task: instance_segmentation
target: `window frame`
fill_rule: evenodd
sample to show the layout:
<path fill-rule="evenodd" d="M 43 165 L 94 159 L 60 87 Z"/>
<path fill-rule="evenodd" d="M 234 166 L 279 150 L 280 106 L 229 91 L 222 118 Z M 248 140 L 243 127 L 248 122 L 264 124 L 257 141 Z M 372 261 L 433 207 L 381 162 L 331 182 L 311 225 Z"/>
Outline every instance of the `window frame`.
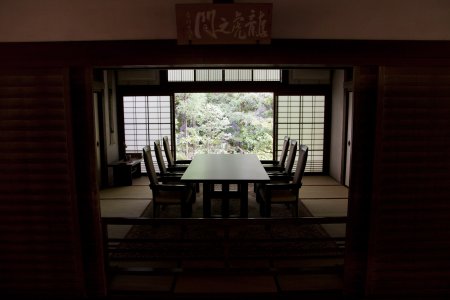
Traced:
<path fill-rule="evenodd" d="M 173 147 L 175 130 L 173 124 L 175 116 L 174 105 L 174 94 L 180 93 L 237 92 L 268 92 L 273 93 L 274 97 L 273 105 L 274 121 L 274 129 L 273 158 L 275 161 L 278 157 L 278 126 L 275 117 L 278 113 L 278 95 L 288 96 L 291 95 L 310 96 L 325 95 L 325 109 L 323 169 L 322 173 L 308 173 L 312 175 L 328 174 L 329 170 L 330 152 L 331 100 L 331 85 L 324 85 L 288 84 L 289 70 L 282 70 L 282 78 L 281 82 L 276 82 L 272 81 L 266 82 L 257 81 L 203 82 L 167 82 L 167 69 L 159 69 L 160 75 L 160 85 L 134 86 L 117 86 L 117 93 L 118 97 L 117 102 L 118 107 L 117 112 L 119 116 L 123 116 L 123 96 L 170 96 L 171 113 L 171 122 L 172 122 L 170 138 L 171 147 Z M 123 145 L 125 140 L 124 135 L 124 130 L 123 117 L 118 117 L 118 133 L 119 145 Z M 125 157 L 126 151 L 124 147 L 119 147 L 119 157 Z M 172 149 L 175 155 L 176 149 Z"/>

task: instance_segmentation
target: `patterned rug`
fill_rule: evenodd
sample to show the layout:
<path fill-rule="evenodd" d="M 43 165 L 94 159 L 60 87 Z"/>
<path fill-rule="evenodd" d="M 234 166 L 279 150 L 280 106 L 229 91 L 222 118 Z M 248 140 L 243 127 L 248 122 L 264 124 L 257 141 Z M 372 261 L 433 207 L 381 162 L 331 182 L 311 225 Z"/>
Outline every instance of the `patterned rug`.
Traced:
<path fill-rule="evenodd" d="M 291 213 L 284 205 L 274 206 L 273 213 L 273 219 L 259 219 L 259 210 L 252 187 L 249 187 L 249 219 L 236 219 L 234 224 L 229 218 L 225 223 L 218 219 L 210 220 L 202 218 L 201 193 L 198 193 L 196 203 L 193 209 L 193 218 L 191 222 L 177 222 L 180 213 L 178 206 L 169 206 L 162 210 L 160 218 L 165 219 L 174 219 L 174 223 L 165 221 L 162 225 L 136 225 L 132 227 L 126 236 L 117 247 L 117 251 L 111 258 L 116 259 L 159 260 L 181 259 L 185 262 L 194 259 L 213 259 L 222 261 L 231 259 L 256 258 L 287 259 L 319 256 L 323 257 L 341 255 L 341 251 L 337 245 L 320 225 L 303 224 L 297 219 L 291 217 Z M 239 213 L 239 199 L 231 199 L 230 204 L 231 215 Z M 299 217 L 310 217 L 311 213 L 300 201 L 299 206 Z M 145 218 L 152 218 L 152 207 L 151 202 L 141 216 Z M 213 201 L 213 215 L 220 212 L 220 200 Z M 275 220 L 272 225 L 271 220 Z"/>

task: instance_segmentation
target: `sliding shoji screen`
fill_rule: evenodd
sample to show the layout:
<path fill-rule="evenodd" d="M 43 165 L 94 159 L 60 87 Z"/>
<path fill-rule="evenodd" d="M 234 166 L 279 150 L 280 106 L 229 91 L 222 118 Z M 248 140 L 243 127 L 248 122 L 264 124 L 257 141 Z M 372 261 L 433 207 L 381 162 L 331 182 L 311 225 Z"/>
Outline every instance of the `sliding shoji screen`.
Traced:
<path fill-rule="evenodd" d="M 325 96 L 321 95 L 315 96 L 303 95 L 296 95 L 292 96 L 278 96 L 278 112 L 277 116 L 278 136 L 278 153 L 280 152 L 283 142 L 284 136 L 288 135 L 291 139 L 295 139 L 301 144 L 306 144 L 309 148 L 307 165 L 305 171 L 313 173 L 319 173 L 323 172 L 324 140 L 325 114 Z"/>
<path fill-rule="evenodd" d="M 281 69 L 177 69 L 174 70 L 168 70 L 168 82 L 215 82 L 219 81 L 230 82 L 238 82 L 245 81 L 250 82 L 254 81 L 265 82 L 281 82 Z"/>
<path fill-rule="evenodd" d="M 170 96 L 127 96 L 123 98 L 124 114 L 124 121 L 126 152 L 127 154 L 134 153 L 142 153 L 142 148 L 148 144 L 153 151 L 153 144 L 155 140 L 161 140 L 165 136 L 170 136 L 171 129 L 170 106 Z M 152 153 L 155 169 L 159 171 L 154 153 Z M 145 170 L 145 166 L 143 162 L 141 167 Z"/>

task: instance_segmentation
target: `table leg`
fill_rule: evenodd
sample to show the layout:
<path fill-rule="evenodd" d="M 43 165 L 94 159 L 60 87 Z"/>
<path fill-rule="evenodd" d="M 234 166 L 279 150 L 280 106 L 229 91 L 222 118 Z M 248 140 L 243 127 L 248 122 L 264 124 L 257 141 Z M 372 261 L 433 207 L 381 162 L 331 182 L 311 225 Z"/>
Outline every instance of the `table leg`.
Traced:
<path fill-rule="evenodd" d="M 240 217 L 245 218 L 249 217 L 248 216 L 248 183 L 241 183 L 239 184 L 240 202 Z"/>
<path fill-rule="evenodd" d="M 229 190 L 229 184 L 222 184 L 222 197 L 221 210 L 221 214 L 223 218 L 229 217 L 229 197 L 230 199 Z"/>
<path fill-rule="evenodd" d="M 214 186 L 213 184 L 208 183 L 204 182 L 206 183 L 203 183 L 203 216 L 204 218 L 208 218 L 211 217 L 211 188 L 215 187 Z"/>

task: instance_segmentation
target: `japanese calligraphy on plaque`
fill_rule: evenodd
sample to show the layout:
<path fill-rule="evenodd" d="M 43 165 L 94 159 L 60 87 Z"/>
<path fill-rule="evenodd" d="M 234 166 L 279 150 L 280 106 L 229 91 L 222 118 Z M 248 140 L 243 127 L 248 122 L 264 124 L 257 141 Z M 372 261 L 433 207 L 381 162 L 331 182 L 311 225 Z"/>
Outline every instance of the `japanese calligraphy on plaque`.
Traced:
<path fill-rule="evenodd" d="M 266 44 L 270 43 L 271 37 L 272 4 L 266 3 L 240 3 L 238 4 L 176 4 L 176 11 L 178 44 L 258 44 L 256 43 Z"/>

